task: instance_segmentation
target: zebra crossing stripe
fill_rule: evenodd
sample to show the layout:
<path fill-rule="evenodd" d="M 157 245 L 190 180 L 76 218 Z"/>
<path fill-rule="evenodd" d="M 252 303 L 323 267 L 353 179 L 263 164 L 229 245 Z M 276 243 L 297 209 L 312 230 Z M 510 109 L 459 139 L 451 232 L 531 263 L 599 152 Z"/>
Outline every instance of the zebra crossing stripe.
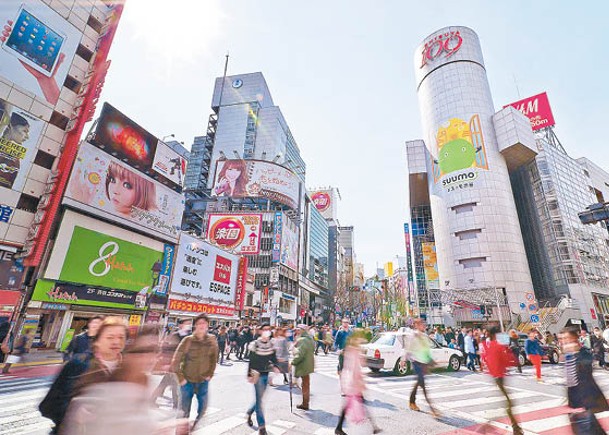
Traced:
<path fill-rule="evenodd" d="M 228 432 L 237 427 L 245 423 L 246 420 L 242 417 L 232 416 L 216 422 L 210 425 L 206 425 L 203 427 L 193 432 L 193 434 L 198 435 L 221 435 Z"/>

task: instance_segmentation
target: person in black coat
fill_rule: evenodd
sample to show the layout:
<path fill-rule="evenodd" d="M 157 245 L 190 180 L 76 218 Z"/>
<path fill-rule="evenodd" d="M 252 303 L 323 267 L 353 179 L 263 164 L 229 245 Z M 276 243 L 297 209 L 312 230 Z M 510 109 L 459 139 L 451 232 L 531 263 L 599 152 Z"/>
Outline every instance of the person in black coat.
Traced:
<path fill-rule="evenodd" d="M 466 333 L 465 332 L 466 328 L 462 328 L 460 332 L 458 333 L 457 340 L 458 347 L 461 351 L 465 353 L 464 348 L 465 350 L 465 343 L 464 341 Z"/>
<path fill-rule="evenodd" d="M 590 341 L 593 354 L 595 360 L 599 361 L 599 367 L 603 367 L 606 369 L 608 368 L 605 363 L 605 346 L 607 343 L 602 334 L 601 330 L 597 327 L 595 327 L 591 336 Z"/>
<path fill-rule="evenodd" d="M 9 332 L 10 327 L 10 323 L 7 321 L 0 324 L 0 347 L 4 341 L 7 337 Z M 0 363 L 4 361 L 5 355 L 4 351 L 0 348 Z M 9 351 L 10 354 L 10 347 L 7 342 L 7 345 L 6 347 Z"/>
<path fill-rule="evenodd" d="M 74 337 L 68 346 L 64 354 L 64 361 L 68 361 L 75 358 L 86 359 L 91 356 L 93 347 L 93 342 L 102 323 L 104 318 L 103 316 L 94 316 L 89 319 L 87 323 L 86 331 Z"/>

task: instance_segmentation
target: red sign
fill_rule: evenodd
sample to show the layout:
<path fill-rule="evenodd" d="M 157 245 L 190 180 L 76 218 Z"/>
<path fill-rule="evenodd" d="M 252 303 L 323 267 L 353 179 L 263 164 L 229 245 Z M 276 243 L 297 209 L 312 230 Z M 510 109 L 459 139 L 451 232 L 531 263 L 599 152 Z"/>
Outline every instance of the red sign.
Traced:
<path fill-rule="evenodd" d="M 326 192 L 317 192 L 312 195 L 311 199 L 315 206 L 318 211 L 322 212 L 326 210 L 330 207 L 331 203 L 331 199 L 330 195 Z"/>
<path fill-rule="evenodd" d="M 440 57 L 447 58 L 456 53 L 460 48 L 463 42 L 462 38 L 459 31 L 450 31 L 435 36 L 429 41 L 425 43 L 422 53 L 422 62 L 420 68 L 422 68 L 430 62 L 435 60 Z"/>
<path fill-rule="evenodd" d="M 247 257 L 241 257 L 239 261 L 237 280 L 236 289 L 235 300 L 236 310 L 244 310 L 244 304 L 246 291 L 247 269 L 247 265 L 248 261 Z"/>
<path fill-rule="evenodd" d="M 231 260 L 221 256 L 217 255 L 215 264 L 214 275 L 214 281 L 216 281 L 225 284 L 230 284 L 231 270 Z"/>
<path fill-rule="evenodd" d="M 245 236 L 245 228 L 241 221 L 237 218 L 226 217 L 219 220 L 210 227 L 209 234 L 209 240 L 213 243 L 223 248 L 232 249 L 238 246 L 243 240 Z"/>
<path fill-rule="evenodd" d="M 593 320 L 596 320 L 597 319 L 596 312 L 594 309 L 595 308 L 590 308 L 591 315 Z"/>
<path fill-rule="evenodd" d="M 533 131 L 535 131 L 555 125 L 555 123 L 547 95 L 544 91 L 543 93 L 506 105 L 505 107 L 511 106 L 522 112 L 523 114 L 529 118 Z"/>
<path fill-rule="evenodd" d="M 233 316 L 235 311 L 235 308 L 231 306 L 221 306 L 195 302 L 169 299 L 168 310 L 210 314 L 214 315 Z"/>
<path fill-rule="evenodd" d="M 20 291 L 12 291 L 0 290 L 0 316 L 5 317 L 9 317 L 12 315 L 15 308 L 19 303 L 21 295 Z"/>

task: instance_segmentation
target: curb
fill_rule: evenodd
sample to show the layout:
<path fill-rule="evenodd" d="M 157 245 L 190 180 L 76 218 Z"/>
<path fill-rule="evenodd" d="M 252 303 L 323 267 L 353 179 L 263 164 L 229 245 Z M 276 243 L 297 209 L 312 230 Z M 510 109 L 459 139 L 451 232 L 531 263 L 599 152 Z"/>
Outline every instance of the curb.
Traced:
<path fill-rule="evenodd" d="M 17 363 L 11 364 L 11 368 L 22 367 L 38 366 L 45 365 L 52 365 L 63 364 L 63 360 L 60 359 L 58 360 L 38 361 L 22 363 Z M 6 365 L 2 363 L 1 365 L 0 363 L 0 368 L 2 368 Z"/>

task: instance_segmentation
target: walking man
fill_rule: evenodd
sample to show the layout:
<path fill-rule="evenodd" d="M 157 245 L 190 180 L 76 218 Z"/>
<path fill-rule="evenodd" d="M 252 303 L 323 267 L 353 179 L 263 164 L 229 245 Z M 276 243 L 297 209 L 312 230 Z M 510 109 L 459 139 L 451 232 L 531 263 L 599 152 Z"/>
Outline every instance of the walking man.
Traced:
<path fill-rule="evenodd" d="M 341 327 L 336 334 L 335 341 L 335 347 L 339 353 L 338 358 L 338 370 L 339 375 L 342 370 L 344 359 L 343 351 L 344 351 L 349 333 L 350 333 L 349 328 L 350 323 L 348 318 L 343 318 Z"/>
<path fill-rule="evenodd" d="M 476 363 L 476 353 L 473 334 L 473 330 L 468 330 L 464 338 L 464 352 L 467 356 L 467 368 L 472 371 L 476 373 L 475 361 Z"/>
<path fill-rule="evenodd" d="M 189 418 L 193 397 L 196 393 L 198 403 L 196 420 L 193 429 L 203 416 L 207 407 L 209 382 L 214 374 L 218 357 L 218 345 L 215 337 L 209 333 L 209 319 L 206 314 L 201 314 L 194 319 L 193 326 L 193 335 L 187 337 L 181 341 L 177 348 L 172 361 L 172 368 L 178 377 L 181 386 L 182 408 L 185 418 Z"/>
<path fill-rule="evenodd" d="M 457 337 L 457 343 L 458 347 L 461 351 L 465 353 L 465 337 L 467 334 L 466 329 L 464 326 L 459 332 L 459 333 Z"/>
<path fill-rule="evenodd" d="M 605 346 L 607 343 L 603 337 L 601 331 L 598 327 L 594 327 L 593 334 L 590 339 L 592 351 L 593 351 L 594 359 L 598 361 L 599 367 L 603 368 L 607 368 L 605 362 Z"/>
<path fill-rule="evenodd" d="M 522 367 L 520 363 L 521 346 L 520 346 L 518 333 L 513 328 L 509 332 L 509 348 L 512 352 L 516 361 L 518 372 L 522 374 Z"/>
<path fill-rule="evenodd" d="M 87 324 L 86 331 L 74 337 L 70 342 L 64 354 L 64 362 L 68 361 L 73 358 L 81 358 L 82 360 L 87 359 L 92 356 L 93 350 L 93 346 L 92 344 L 103 321 L 104 317 L 99 315 L 89 318 Z"/>
<path fill-rule="evenodd" d="M 222 365 L 224 362 L 224 356 L 225 350 L 229 340 L 228 335 L 226 331 L 226 327 L 225 326 L 221 326 L 218 333 L 217 337 L 217 341 L 219 350 L 219 355 L 220 359 L 219 363 Z"/>
<path fill-rule="evenodd" d="M 419 407 L 415 404 L 418 387 L 422 388 L 425 398 L 429 405 L 431 414 L 435 417 L 439 417 L 439 413 L 434 408 L 428 396 L 425 384 L 425 376 L 433 362 L 430 346 L 430 341 L 425 334 L 426 326 L 424 321 L 419 318 L 414 321 L 414 330 L 412 334 L 404 336 L 406 341 L 404 348 L 404 352 L 400 363 L 403 369 L 407 359 L 411 360 L 413 365 L 414 371 L 417 377 L 417 381 L 415 384 L 410 396 L 409 406 L 411 410 L 420 411 Z"/>
<path fill-rule="evenodd" d="M 298 327 L 300 334 L 295 345 L 295 353 L 292 365 L 295 369 L 295 376 L 302 378 L 302 404 L 298 405 L 297 408 L 303 410 L 309 410 L 310 394 L 310 375 L 314 370 L 314 343 L 312 338 L 307 331 L 307 325 L 301 323 Z"/>

